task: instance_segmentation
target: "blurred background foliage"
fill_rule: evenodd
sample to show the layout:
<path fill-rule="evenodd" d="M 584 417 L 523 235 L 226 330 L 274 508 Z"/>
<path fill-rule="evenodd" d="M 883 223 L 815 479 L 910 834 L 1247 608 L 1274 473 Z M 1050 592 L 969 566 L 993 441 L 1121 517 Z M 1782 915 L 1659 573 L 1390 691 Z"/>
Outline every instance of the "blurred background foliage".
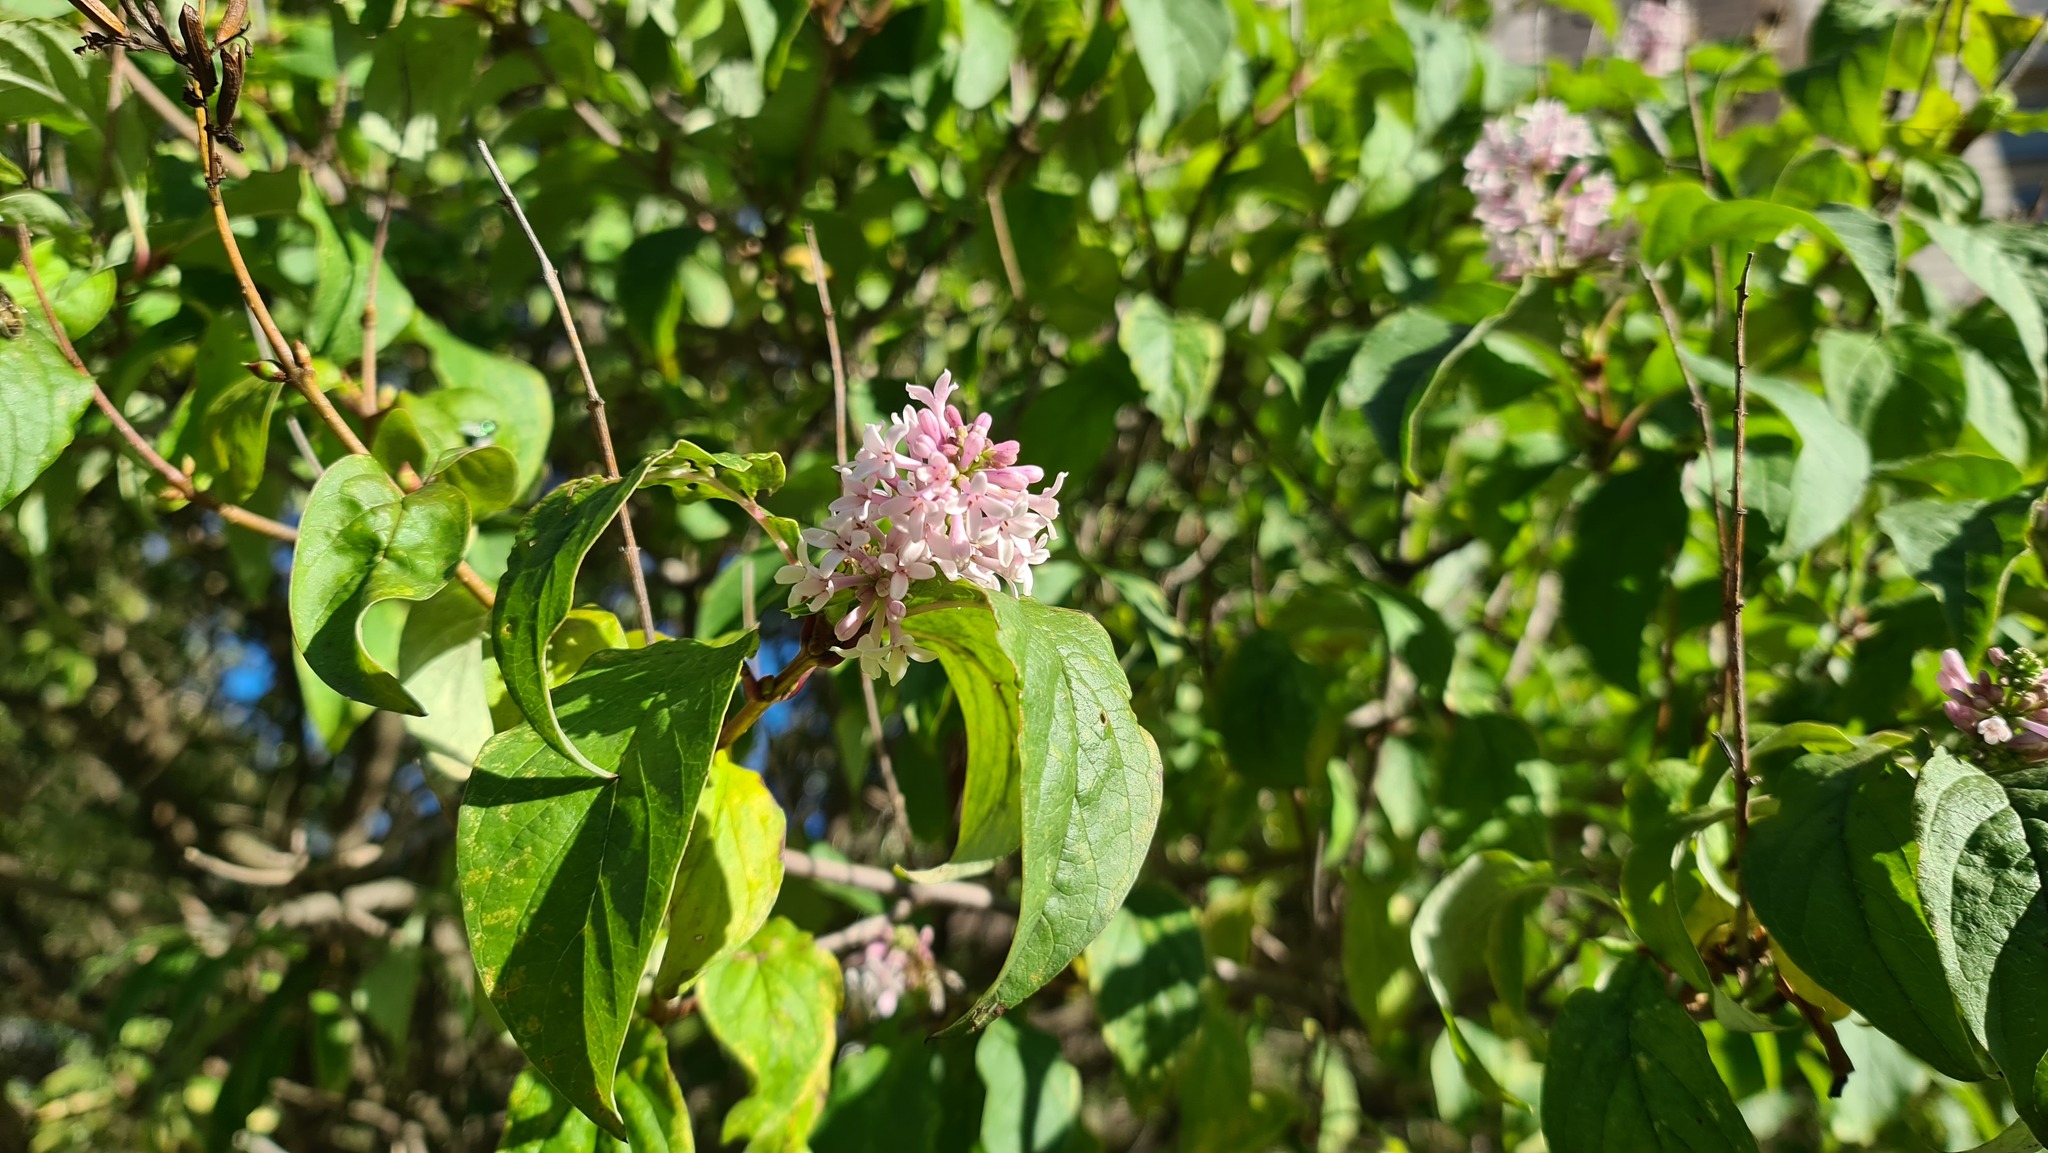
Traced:
<path fill-rule="evenodd" d="M 980 1040 L 924 1040 L 962 1005 L 950 994 L 847 1015 L 814 1149 L 1543 1149 L 1534 1112 L 1556 1006 L 1635 947 L 1610 903 L 1643 817 L 1707 806 L 1726 785 L 1708 732 L 1723 699 L 1712 487 L 1698 417 L 1636 256 L 1658 267 L 1715 402 L 1724 406 L 1736 273 L 1752 248 L 1749 367 L 1770 379 L 1749 428 L 1750 693 L 1759 730 L 1804 721 L 1784 749 L 1937 722 L 1936 651 L 2038 637 L 2048 583 L 2018 552 L 2048 443 L 2040 392 L 2048 246 L 2026 220 L 1988 221 L 1970 142 L 2036 126 L 2009 87 L 2041 24 L 1994 1 L 1826 4 L 1811 29 L 1766 21 L 1696 44 L 1683 71 L 1658 77 L 1608 51 L 1625 11 L 1591 0 L 1542 9 L 1586 42 L 1585 58 L 1511 64 L 1501 25 L 1542 5 L 1262 0 L 276 0 L 252 5 L 251 52 L 226 200 L 254 276 L 340 396 L 358 379 L 375 234 L 390 220 L 375 292 L 379 378 L 423 423 L 514 448 L 531 494 L 598 464 L 554 306 L 470 143 L 489 139 L 562 273 L 625 459 L 684 438 L 789 460 L 771 511 L 811 522 L 834 493 L 830 359 L 803 225 L 815 226 L 850 364 L 853 419 L 870 421 L 946 368 L 1063 488 L 1062 541 L 1038 591 L 1107 625 L 1167 761 L 1166 806 L 1144 886 L 1081 963 Z M 290 550 L 170 501 L 94 413 L 64 456 L 0 518 L 0 1150 L 494 1149 L 521 1059 L 477 991 L 452 885 L 452 802 L 468 762 L 446 729 L 349 705 L 296 666 L 280 592 Z M 220 497 L 290 522 L 330 444 L 292 396 L 253 413 L 234 389 L 257 349 L 219 243 L 168 62 L 145 55 L 77 54 L 79 18 L 53 0 L 7 0 L 0 45 L 0 210 L 31 223 L 59 312 L 117 405 Z M 884 740 L 912 827 L 894 830 L 855 681 L 827 676 L 770 715 L 744 754 L 789 814 L 792 845 L 868 863 L 935 864 L 949 849 L 965 747 L 942 675 L 925 666 L 883 694 Z M 2012 1115 L 1998 1087 L 1950 1082 L 1853 1017 L 1834 1026 L 1857 1071 L 1839 1098 L 1813 1031 L 1743 1032 L 1702 1016 L 1714 1063 L 1768 1149 L 1958 1148 L 1993 1136 Z M 1462 166 L 1484 123 L 1544 94 L 1594 118 L 1631 258 L 1516 284 L 1491 263 Z M 638 518 L 663 631 L 711 637 L 759 615 L 767 670 L 793 650 L 768 542 L 724 504 Z M 704 1149 L 748 1082 L 693 1015 L 666 1035 Z M 1581 882 L 1418 927 L 1417 908 L 1444 875 L 1504 861 Z M 1727 938 L 1726 829 L 1712 825 L 1677 870 L 1684 950 Z M 942 966 L 983 987 L 1012 929 L 1001 910 L 917 909 Z M 820 934 L 884 909 L 877 894 L 791 878 L 777 912 Z M 584 588 L 595 636 L 632 617 L 624 574 L 607 551 Z M 1894 244 L 1889 264 L 1861 249 L 1827 205 L 1845 205 Z M 504 548 L 516 511 L 485 525 L 474 564 Z M 9 239 L 7 291 L 30 301 Z M 1783 1000 L 1751 1007 L 1796 1027 Z"/>

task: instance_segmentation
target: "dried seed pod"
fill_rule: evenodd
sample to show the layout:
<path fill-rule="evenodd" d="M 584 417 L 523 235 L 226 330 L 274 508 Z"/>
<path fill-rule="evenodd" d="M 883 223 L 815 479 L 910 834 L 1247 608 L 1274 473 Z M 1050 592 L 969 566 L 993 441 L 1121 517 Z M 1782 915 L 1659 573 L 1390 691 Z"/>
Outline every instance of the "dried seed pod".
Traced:
<path fill-rule="evenodd" d="M 159 9 L 154 0 L 141 0 L 141 9 L 145 20 L 158 42 L 158 47 L 181 65 L 185 64 L 186 54 L 171 35 Z"/>
<path fill-rule="evenodd" d="M 11 341 L 21 336 L 26 327 L 26 316 L 21 308 L 4 287 L 0 287 L 0 336 Z"/>
<path fill-rule="evenodd" d="M 223 46 L 240 34 L 247 26 L 248 0 L 229 0 L 215 32 L 215 45 Z"/>
<path fill-rule="evenodd" d="M 186 55 L 184 63 L 202 98 L 210 98 L 218 85 L 218 78 L 199 13 L 188 3 L 180 13 L 179 24 Z"/>
<path fill-rule="evenodd" d="M 70 0 L 73 6 L 107 36 L 114 39 L 124 39 L 127 35 L 127 26 L 125 21 L 99 0 Z"/>
<path fill-rule="evenodd" d="M 225 140 L 234 142 L 235 151 L 240 151 L 239 142 L 234 140 L 232 128 L 244 79 L 246 56 L 246 47 L 236 42 L 221 50 L 222 81 L 215 107 L 214 124 L 216 133 Z"/>

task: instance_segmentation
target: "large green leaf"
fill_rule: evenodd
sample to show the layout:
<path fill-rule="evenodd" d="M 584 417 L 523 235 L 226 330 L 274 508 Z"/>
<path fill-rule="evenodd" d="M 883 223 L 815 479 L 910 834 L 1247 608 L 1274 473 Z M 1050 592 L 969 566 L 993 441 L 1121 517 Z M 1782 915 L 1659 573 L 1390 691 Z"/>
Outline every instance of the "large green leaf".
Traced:
<path fill-rule="evenodd" d="M 720 1138 L 729 1144 L 745 1138 L 747 1153 L 802 1153 L 825 1105 L 836 1043 L 835 1021 L 842 1002 L 842 979 L 838 962 L 786 919 L 779 917 L 769 921 L 741 950 L 706 971 L 699 986 L 699 1006 L 711 1031 L 746 1071 L 753 1092 L 728 1112 Z"/>
<path fill-rule="evenodd" d="M 1137 888 L 1105 930 L 1086 949 L 1088 985 L 1102 1023 L 1103 1038 L 1124 1077 L 1135 1086 L 1157 1088 L 1171 1075 L 1177 1058 L 1200 1026 L 1202 1011 L 1201 987 L 1209 967 L 1197 912 L 1179 895 L 1160 886 Z"/>
<path fill-rule="evenodd" d="M 1885 74 L 1889 57 L 1890 36 L 1864 36 L 1846 50 L 1790 72 L 1783 79 L 1784 92 L 1804 112 L 1818 132 L 1869 157 L 1884 146 L 1886 118 L 1883 100 Z"/>
<path fill-rule="evenodd" d="M 1914 867 L 1918 852 L 1913 830 L 1913 779 L 1882 746 L 1872 746 L 1845 753 L 1804 756 L 1783 767 L 1767 770 L 1766 782 L 1781 807 L 1753 823 L 1743 869 L 1747 891 L 1761 921 L 1796 966 L 1883 1031 L 1948 1076 L 1973 1081 L 1985 1075 L 1974 1044 L 1944 980 L 1941 957 L 1915 884 Z"/>
<path fill-rule="evenodd" d="M 338 230 L 311 175 L 305 175 L 299 215 L 314 233 L 318 275 L 306 316 L 306 340 L 315 353 L 339 362 L 356 361 L 363 353 L 363 319 L 369 299 L 370 274 L 375 254 L 372 242 L 353 230 Z M 379 351 L 388 346 L 412 323 L 415 307 L 412 297 L 388 262 L 379 263 L 376 288 Z"/>
<path fill-rule="evenodd" d="M 1828 229 L 1870 289 L 1881 315 L 1889 322 L 1897 308 L 1898 280 L 1896 231 L 1893 223 L 1863 208 L 1847 204 L 1827 204 L 1814 209 L 1814 215 Z"/>
<path fill-rule="evenodd" d="M 959 607 L 946 607 L 907 618 L 906 632 L 940 659 L 958 702 L 967 738 L 967 759 L 958 844 L 947 866 L 910 873 L 915 881 L 937 881 L 986 871 L 997 860 L 1016 850 L 1023 842 L 1023 783 L 1018 736 L 1022 722 L 1017 670 L 997 639 L 997 620 L 984 595 Z"/>
<path fill-rule="evenodd" d="M 246 367 L 258 354 L 244 315 L 230 312 L 212 321 L 194 353 L 192 386 L 181 403 L 168 440 L 168 455 L 174 462 L 190 458 L 197 474 L 209 479 L 211 490 L 222 499 L 241 502 L 261 483 L 266 466 L 271 420 L 284 383 L 259 378 Z"/>
<path fill-rule="evenodd" d="M 1411 308 L 1393 312 L 1364 334 L 1335 392 L 1337 403 L 1345 409 L 1361 409 L 1375 438 L 1388 458 L 1400 460 L 1407 440 L 1409 414 L 1420 411 L 1419 402 L 1468 330 L 1427 309 Z"/>
<path fill-rule="evenodd" d="M 1778 554 L 1789 557 L 1805 554 L 1838 531 L 1861 504 L 1872 470 L 1871 450 L 1862 436 L 1835 414 L 1825 399 L 1794 382 L 1751 372 L 1744 378 L 1749 395 L 1771 405 L 1792 427 L 1801 442 L 1791 477 L 1791 508 Z M 1734 381 L 1732 364 L 1687 352 L 1683 355 L 1705 385 L 1733 392 Z"/>
<path fill-rule="evenodd" d="M 506 1126 L 498 1147 L 501 1153 L 692 1153 L 695 1143 L 686 1106 L 668 1059 L 667 1044 L 658 1028 L 639 1021 L 632 1028 L 615 1089 L 628 1137 L 624 1142 L 602 1130 L 532 1068 L 523 1070 L 513 1087 L 507 1107 Z"/>
<path fill-rule="evenodd" d="M 1576 524 L 1578 544 L 1564 565 L 1562 619 L 1574 639 L 1587 651 L 1595 671 L 1618 687 L 1632 691 L 1639 689 L 1644 630 L 1668 590 L 1667 576 L 1685 539 L 1688 523 L 1678 463 L 1670 457 L 1652 457 L 1634 469 L 1609 475 L 1580 506 Z"/>
<path fill-rule="evenodd" d="M 470 520 L 467 498 L 450 484 L 429 484 L 408 495 L 369 456 L 348 456 L 331 465 L 308 497 L 293 560 L 289 596 L 294 641 L 310 668 L 327 684 L 350 699 L 413 716 L 424 711 L 398 679 L 364 650 L 360 632 L 362 615 L 377 603 L 390 600 L 423 601 L 440 591 L 453 577 L 468 543 Z"/>
<path fill-rule="evenodd" d="M 753 649 L 752 635 L 721 645 L 682 640 L 598 654 L 560 692 L 558 719 L 594 761 L 617 777 L 601 781 L 553 749 L 528 725 L 501 733 L 485 745 L 469 784 L 458 825 L 458 863 L 465 920 L 482 984 L 514 1038 L 555 1089 L 615 1136 L 626 1132 L 612 1086 L 643 971 L 659 931 L 741 662 Z"/>
<path fill-rule="evenodd" d="M 635 489 L 649 464 L 645 461 L 630 475 L 615 481 L 593 476 L 563 484 L 542 497 L 521 523 L 492 612 L 491 632 L 508 694 L 536 732 L 556 752 L 587 769 L 600 772 L 600 766 L 580 752 L 563 730 L 548 688 L 548 644 L 574 604 L 576 578 L 586 555 Z"/>
<path fill-rule="evenodd" d="M 954 100 L 962 109 L 975 110 L 984 107 L 1009 86 L 1011 64 L 1016 52 L 1016 33 L 1004 11 L 990 0 L 960 0 L 961 46 L 953 81 Z"/>
<path fill-rule="evenodd" d="M 1215 725 L 1234 768 L 1254 783 L 1278 787 L 1296 787 L 1306 782 L 1308 753 L 1320 702 L 1320 686 L 1311 667 L 1296 654 L 1291 637 L 1278 631 L 1261 629 L 1244 638 L 1225 664 L 1215 689 Z"/>
<path fill-rule="evenodd" d="M 1467 1074 L 1483 1092 L 1499 1095 L 1500 1090 L 1480 1063 L 1454 1013 L 1461 995 L 1485 975 L 1494 995 L 1517 1010 L 1523 997 L 1521 968 L 1523 903 L 1557 883 L 1549 864 L 1528 862 L 1503 851 L 1489 850 L 1470 856 L 1432 889 L 1417 909 L 1409 934 L 1414 957 L 1442 1013 L 1451 1044 Z"/>
<path fill-rule="evenodd" d="M 439 387 L 423 393 L 401 392 L 398 405 L 411 415 L 432 456 L 487 441 L 511 450 L 518 464 L 518 491 L 529 491 L 544 470 L 553 429 L 553 405 L 545 378 L 535 368 L 509 357 L 488 353 L 454 336 L 423 313 L 416 313 L 407 332 L 428 350 Z"/>
<path fill-rule="evenodd" d="M 1698 894 L 1696 884 L 1688 889 L 1680 863 L 1699 831 L 1732 815 L 1727 808 L 1678 813 L 1670 813 L 1666 796 L 1649 772 L 1637 772 L 1625 785 L 1628 831 L 1634 843 L 1623 865 L 1621 890 L 1623 909 L 1632 931 L 1662 959 L 1700 991 L 1712 993 L 1717 989 L 1686 925 L 1685 916 Z"/>
<path fill-rule="evenodd" d="M 1062 1056 L 1059 1041 L 1044 1032 L 1006 1019 L 994 1021 L 977 1044 L 974 1062 L 988 1091 L 982 1115 L 980 1148 L 987 1153 L 1062 1153 L 1079 1127 L 1083 1085 L 1079 1072 Z"/>
<path fill-rule="evenodd" d="M 0 507 L 10 503 L 33 483 L 73 439 L 76 425 L 92 395 L 93 380 L 75 370 L 37 321 L 13 339 L 0 339 Z"/>
<path fill-rule="evenodd" d="M 1932 215 L 1917 213 L 1912 216 L 1956 266 L 2011 318 L 2036 379 L 2048 382 L 2048 318 L 2024 271 L 2021 258 L 2007 250 L 2000 240 L 2005 234 L 1987 226 L 1970 226 L 1948 223 Z"/>
<path fill-rule="evenodd" d="M 1133 37 L 1139 62 L 1151 87 L 1163 121 L 1169 125 L 1197 107 L 1219 74 L 1232 41 L 1232 18 L 1225 0 L 1128 0 L 1122 7 Z"/>
<path fill-rule="evenodd" d="M 1582 989 L 1569 996 L 1552 1031 L 1542 1097 L 1542 1128 L 1552 1153 L 1753 1153 L 1758 1147 L 1713 1063 L 1699 1028 L 1665 992 L 1660 972 L 1647 958 L 1625 960 L 1600 989 Z"/>
<path fill-rule="evenodd" d="M 1786 229 L 1802 228 L 1817 234 L 1825 234 L 1815 216 L 1800 209 L 1760 200 L 1717 200 L 1693 181 L 1665 183 L 1652 190 L 1637 212 L 1642 231 L 1641 242 L 1643 257 L 1654 266 L 1687 252 L 1721 242 L 1763 244 L 1774 242 Z"/>
<path fill-rule="evenodd" d="M 1225 334 L 1217 323 L 1197 314 L 1172 312 L 1151 295 L 1141 295 L 1132 303 L 1118 325 L 1118 342 L 1144 392 L 1146 406 L 1158 417 L 1168 438 L 1175 443 L 1185 443 L 1190 428 L 1205 416 L 1222 367 Z"/>
<path fill-rule="evenodd" d="M 1163 775 L 1159 750 L 1131 710 L 1129 685 L 1102 625 L 1088 615 L 999 594 L 989 597 L 997 625 L 997 640 L 1017 671 L 1021 705 L 1018 750 L 1022 771 L 1023 890 L 1015 939 L 995 983 L 952 1028 L 981 1028 L 1052 979 L 1108 924 L 1136 880 L 1159 816 Z"/>
<path fill-rule="evenodd" d="M 692 985 L 707 968 L 729 955 L 753 936 L 767 919 L 782 885 L 786 817 L 760 776 L 721 755 L 716 758 L 698 806 L 697 821 L 675 880 L 668 921 L 668 939 L 655 984 L 656 996 L 671 997 Z"/>
<path fill-rule="evenodd" d="M 2040 994 L 2048 985 L 2048 895 L 2044 895 L 2044 878 L 2048 878 L 2048 766 L 2029 766 L 1993 775 L 1940 749 L 1922 768 L 1914 798 L 1915 826 L 1919 841 L 1918 885 L 1949 984 L 1965 1020 L 2003 1072 L 2020 1116 L 2037 1133 L 2048 1132 L 2048 1005 Z"/>

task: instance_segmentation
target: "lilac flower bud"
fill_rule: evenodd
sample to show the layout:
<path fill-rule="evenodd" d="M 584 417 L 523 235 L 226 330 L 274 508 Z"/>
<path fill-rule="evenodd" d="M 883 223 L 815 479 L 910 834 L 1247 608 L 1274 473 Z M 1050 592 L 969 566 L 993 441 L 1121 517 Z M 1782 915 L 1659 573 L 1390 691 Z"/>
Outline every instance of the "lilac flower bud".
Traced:
<path fill-rule="evenodd" d="M 1972 676 L 1959 651 L 1952 649 L 1943 652 L 1937 682 L 1948 698 L 1943 709 L 1953 725 L 1982 744 L 1985 751 L 2004 763 L 2033 763 L 2048 760 L 2048 671 L 2039 657 L 2023 647 L 2009 654 L 1995 646 L 1985 654 L 1992 668 Z"/>

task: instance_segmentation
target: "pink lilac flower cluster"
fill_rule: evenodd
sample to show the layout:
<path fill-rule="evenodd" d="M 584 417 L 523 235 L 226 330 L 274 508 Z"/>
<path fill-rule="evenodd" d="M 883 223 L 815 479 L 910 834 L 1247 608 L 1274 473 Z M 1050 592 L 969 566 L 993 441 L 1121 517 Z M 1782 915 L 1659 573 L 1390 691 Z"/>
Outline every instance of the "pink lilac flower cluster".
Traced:
<path fill-rule="evenodd" d="M 1943 707 L 1955 727 L 1974 737 L 2000 758 L 2029 763 L 2048 760 L 2048 670 L 2036 655 L 2023 647 L 2010 654 L 1995 646 L 1986 652 L 1991 668 L 1973 678 L 1961 654 L 1953 648 L 1942 653 L 1938 684 L 1949 698 Z"/>
<path fill-rule="evenodd" d="M 1492 257 L 1506 278 L 1556 273 L 1620 255 L 1623 235 L 1610 221 L 1618 190 L 1612 174 L 1592 172 L 1589 159 L 1599 152 L 1591 124 L 1583 117 L 1570 113 L 1560 101 L 1546 99 L 1487 123 L 1478 144 L 1466 155 L 1466 184 L 1478 198 L 1475 213 L 1488 238 Z"/>
<path fill-rule="evenodd" d="M 893 1017 L 909 995 L 922 993 L 933 1015 L 944 1011 L 946 978 L 932 951 L 933 929 L 928 925 L 913 932 L 909 926 L 897 926 L 890 938 L 872 942 L 843 967 L 847 1008 L 859 1020 L 881 1020 Z"/>
<path fill-rule="evenodd" d="M 1631 9 L 1616 43 L 1617 53 L 1623 58 L 1637 63 L 1647 75 L 1661 78 L 1677 72 L 1684 66 L 1687 48 L 1695 36 L 1695 22 L 1690 6 L 1682 0 L 1639 0 Z"/>
<path fill-rule="evenodd" d="M 1033 567 L 1048 558 L 1064 473 L 1040 493 L 1029 489 L 1045 480 L 1041 468 L 1018 463 L 1019 443 L 990 439 L 991 416 L 983 413 L 968 421 L 948 400 L 956 389 L 947 372 L 929 389 L 913 385 L 907 391 L 916 402 L 885 424 L 869 424 L 852 462 L 838 466 L 843 488 L 823 525 L 803 531 L 804 554 L 777 572 L 777 582 L 792 585 L 789 606 L 819 612 L 841 591 L 854 593 L 853 607 L 834 626 L 841 655 L 860 660 L 865 675 L 901 680 L 910 660 L 932 660 L 902 629 L 911 582 L 941 577 L 996 591 L 1006 584 L 1019 595 L 1031 593 Z"/>

